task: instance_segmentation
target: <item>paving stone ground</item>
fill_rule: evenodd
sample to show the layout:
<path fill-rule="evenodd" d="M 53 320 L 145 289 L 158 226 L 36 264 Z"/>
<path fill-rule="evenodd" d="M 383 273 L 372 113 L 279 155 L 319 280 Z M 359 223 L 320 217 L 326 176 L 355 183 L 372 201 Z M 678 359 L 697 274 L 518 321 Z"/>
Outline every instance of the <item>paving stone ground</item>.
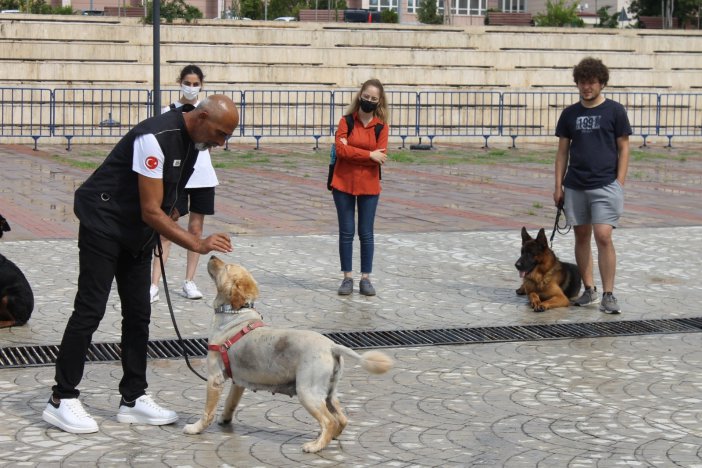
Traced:
<path fill-rule="evenodd" d="M 121 365 L 113 362 L 88 364 L 82 386 L 82 401 L 101 426 L 98 434 L 71 435 L 49 427 L 40 419 L 53 381 L 53 367 L 0 368 L 0 466 L 159 466 L 178 467 L 329 466 L 640 467 L 701 466 L 702 334 L 683 333 L 385 349 L 397 362 L 388 375 L 370 376 L 349 362 L 339 388 L 351 422 L 340 438 L 319 454 L 303 454 L 299 446 L 317 436 L 315 423 L 294 398 L 247 391 L 232 426 L 213 425 L 201 436 L 185 436 L 181 428 L 197 419 L 204 403 L 204 383 L 191 373 L 182 359 L 154 359 L 149 362 L 149 390 L 157 400 L 180 413 L 179 422 L 165 427 L 127 426 L 115 421 Z M 514 291 L 520 282 L 513 266 L 519 252 L 521 228 L 553 227 L 551 145 L 525 145 L 518 150 L 494 148 L 488 152 L 469 145 L 444 145 L 431 152 L 396 151 L 383 173 L 383 193 L 376 223 L 375 298 L 335 295 L 339 280 L 335 212 L 325 183 L 327 156 L 308 145 L 270 145 L 255 151 L 240 143 L 214 155 L 220 182 L 215 215 L 206 219 L 206 232 L 231 232 L 236 250 L 223 258 L 247 266 L 260 283 L 262 297 L 256 304 L 270 325 L 330 332 L 562 324 L 699 317 L 702 239 L 702 155 L 695 145 L 637 150 L 626 187 L 626 214 L 614 236 L 618 254 L 617 296 L 625 309 L 620 317 L 601 314 L 597 308 L 565 308 L 536 315 Z M 58 344 L 71 310 L 77 277 L 76 221 L 72 213 L 72 193 L 110 147 L 74 145 L 70 152 L 61 146 L 0 145 L 0 210 L 13 227 L 0 242 L 0 251 L 21 267 L 35 290 L 36 310 L 27 326 L 0 330 L 0 347 Z M 196 279 L 206 297 L 198 302 L 171 295 L 179 327 L 184 337 L 206 337 L 214 290 L 201 261 Z M 114 291 L 94 342 L 119 341 L 119 300 Z M 162 300 L 153 307 L 151 338 L 175 339 L 167 308 Z M 172 287 L 177 289 L 184 275 L 185 252 L 176 247 L 166 270 Z M 555 237 L 554 248 L 563 259 L 572 260 L 572 234 Z M 194 368 L 203 371 L 203 359 L 193 359 Z"/>

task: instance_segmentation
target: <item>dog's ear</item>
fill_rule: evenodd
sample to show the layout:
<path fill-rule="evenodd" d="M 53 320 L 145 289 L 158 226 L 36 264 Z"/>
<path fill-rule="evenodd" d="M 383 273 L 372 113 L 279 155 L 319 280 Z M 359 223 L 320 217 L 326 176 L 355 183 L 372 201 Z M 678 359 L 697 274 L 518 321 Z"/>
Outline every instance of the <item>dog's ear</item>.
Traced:
<path fill-rule="evenodd" d="M 536 239 L 540 244 L 545 245 L 547 246 L 548 244 L 544 228 L 541 228 L 539 231 Z"/>
<path fill-rule="evenodd" d="M 242 269 L 231 277 L 233 283 L 230 290 L 230 304 L 235 310 L 240 308 L 248 302 L 253 302 L 258 297 L 259 291 L 256 282 L 248 271 Z"/>
<path fill-rule="evenodd" d="M 532 239 L 525 227 L 522 227 L 521 234 L 522 240 L 522 244 L 526 243 L 527 242 Z"/>
<path fill-rule="evenodd" d="M 9 224 L 5 218 L 0 214 L 0 239 L 3 235 L 5 231 L 6 232 L 12 231 Z"/>

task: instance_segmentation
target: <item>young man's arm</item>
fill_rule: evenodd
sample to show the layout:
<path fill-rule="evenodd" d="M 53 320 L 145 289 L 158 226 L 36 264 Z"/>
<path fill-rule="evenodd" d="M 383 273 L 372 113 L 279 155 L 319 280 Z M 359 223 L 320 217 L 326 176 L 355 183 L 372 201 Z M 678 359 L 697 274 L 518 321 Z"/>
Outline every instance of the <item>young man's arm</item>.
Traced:
<path fill-rule="evenodd" d="M 568 161 L 568 157 L 570 145 L 570 139 L 565 137 L 559 137 L 558 147 L 555 164 L 555 185 L 553 197 L 556 206 L 560 206 L 563 201 L 564 191 L 563 186 L 563 182 L 565 175 Z"/>
<path fill-rule="evenodd" d="M 625 136 L 618 137 L 616 141 L 618 150 L 618 158 L 617 175 L 617 179 L 621 186 L 624 186 L 628 169 L 629 159 L 629 135 L 623 135 Z"/>

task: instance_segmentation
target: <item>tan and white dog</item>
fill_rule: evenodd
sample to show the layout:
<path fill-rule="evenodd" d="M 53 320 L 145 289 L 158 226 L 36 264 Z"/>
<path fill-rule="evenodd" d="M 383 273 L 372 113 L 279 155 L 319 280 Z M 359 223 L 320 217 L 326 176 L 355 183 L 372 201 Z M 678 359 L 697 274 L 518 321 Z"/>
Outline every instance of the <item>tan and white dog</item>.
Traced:
<path fill-rule="evenodd" d="M 394 362 L 386 355 L 378 351 L 369 351 L 361 355 L 346 347 L 335 343 L 317 332 L 304 330 L 284 329 L 263 326 L 261 315 L 252 306 L 259 293 L 257 283 L 244 267 L 234 264 L 227 264 L 213 255 L 208 263 L 208 272 L 216 284 L 217 294 L 214 303 L 215 313 L 209 338 L 209 351 L 207 357 L 207 391 L 204 413 L 201 419 L 184 427 L 184 433 L 199 434 L 212 423 L 217 405 L 230 369 L 233 382 L 220 418 L 220 424 L 230 424 L 235 409 L 245 389 L 261 390 L 298 396 L 300 403 L 320 424 L 321 432 L 316 440 L 304 444 L 302 448 L 304 452 L 317 452 L 342 433 L 348 421 L 336 395 L 336 387 L 342 374 L 343 357 L 359 360 L 362 367 L 369 373 L 379 374 L 387 372 Z M 228 360 L 229 370 L 225 364 Z"/>

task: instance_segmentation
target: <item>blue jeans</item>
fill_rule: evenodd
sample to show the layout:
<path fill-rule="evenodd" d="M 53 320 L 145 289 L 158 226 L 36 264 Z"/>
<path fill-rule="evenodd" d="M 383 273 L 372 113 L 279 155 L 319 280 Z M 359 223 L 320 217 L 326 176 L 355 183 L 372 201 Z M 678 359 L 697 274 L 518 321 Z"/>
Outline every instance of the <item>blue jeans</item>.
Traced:
<path fill-rule="evenodd" d="M 355 228 L 355 214 L 356 204 L 358 207 L 358 235 L 360 240 L 361 260 L 361 272 L 365 274 L 371 274 L 374 251 L 374 235 L 373 231 L 375 214 L 379 199 L 379 195 L 362 195 L 356 196 L 333 189 L 333 196 L 337 211 L 339 227 L 339 253 L 342 272 L 352 272 L 352 263 L 353 243 Z"/>

